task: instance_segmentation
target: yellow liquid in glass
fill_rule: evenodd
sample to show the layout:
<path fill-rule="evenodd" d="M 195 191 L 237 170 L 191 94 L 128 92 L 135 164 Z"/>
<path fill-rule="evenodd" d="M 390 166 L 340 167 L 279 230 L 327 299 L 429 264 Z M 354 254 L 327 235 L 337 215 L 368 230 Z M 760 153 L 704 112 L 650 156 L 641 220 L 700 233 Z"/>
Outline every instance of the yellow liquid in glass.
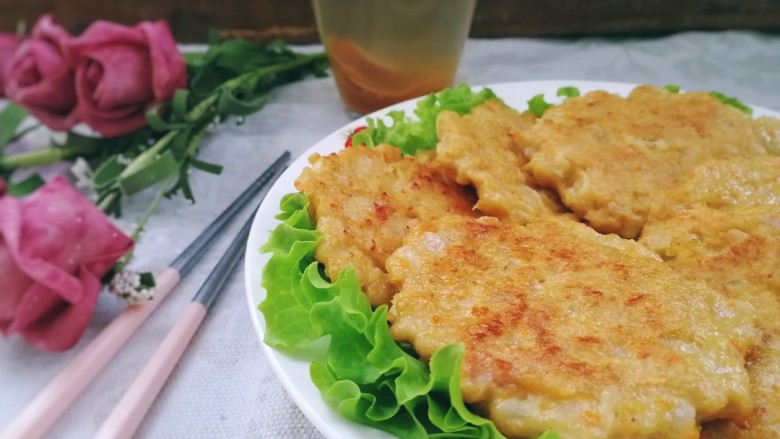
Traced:
<path fill-rule="evenodd" d="M 360 113 L 366 113 L 411 98 L 423 95 L 453 85 L 459 59 L 469 29 L 476 0 L 313 0 L 321 38 L 329 55 L 333 72 L 343 101 L 350 110 Z"/>

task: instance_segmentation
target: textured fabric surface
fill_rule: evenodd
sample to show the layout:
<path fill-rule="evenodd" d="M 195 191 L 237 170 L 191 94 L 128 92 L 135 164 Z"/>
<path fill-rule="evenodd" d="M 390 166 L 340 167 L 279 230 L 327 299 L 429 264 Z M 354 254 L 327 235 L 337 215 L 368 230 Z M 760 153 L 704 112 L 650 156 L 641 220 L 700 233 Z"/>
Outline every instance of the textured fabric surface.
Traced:
<path fill-rule="evenodd" d="M 681 85 L 685 89 L 717 90 L 760 106 L 780 111 L 780 35 L 745 32 L 697 32 L 641 39 L 516 39 L 470 40 L 466 46 L 457 80 L 473 84 L 552 79 L 594 80 Z M 226 291 L 204 323 L 140 429 L 139 438 L 317 438 L 322 437 L 296 407 L 270 369 L 252 325 L 246 303 L 242 268 L 233 277 Z M 286 148 L 297 157 L 318 140 L 350 121 L 340 102 L 332 78 L 312 79 L 279 89 L 262 112 L 247 118 L 243 125 L 228 122 L 203 143 L 203 158 L 226 166 L 222 176 L 193 172 L 192 181 L 198 203 L 191 205 L 179 199 L 164 201 L 138 246 L 133 268 L 153 272 L 167 265 L 216 215 Z M 53 430 L 52 438 L 90 438 L 158 345 L 240 227 L 237 221 L 222 240 L 204 256 L 195 270 L 159 308 Z M 122 309 L 120 301 L 104 293 L 82 342 L 65 354 L 38 353 L 17 337 L 0 341 L 0 428 L 4 427 L 64 365 Z M 129 231 L 153 195 L 141 194 L 130 202 L 119 225 Z"/>

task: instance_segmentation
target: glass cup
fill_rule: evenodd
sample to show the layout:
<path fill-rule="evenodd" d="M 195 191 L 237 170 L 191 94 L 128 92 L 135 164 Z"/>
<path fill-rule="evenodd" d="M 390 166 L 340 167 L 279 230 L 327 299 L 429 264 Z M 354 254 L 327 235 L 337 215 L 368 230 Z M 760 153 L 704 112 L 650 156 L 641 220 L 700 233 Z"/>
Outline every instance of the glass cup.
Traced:
<path fill-rule="evenodd" d="M 392 104 L 452 86 L 464 44 L 469 32 L 476 0 L 312 0 L 321 40 L 328 54 L 333 74 L 341 97 L 348 110 L 360 114 L 368 113 Z"/>

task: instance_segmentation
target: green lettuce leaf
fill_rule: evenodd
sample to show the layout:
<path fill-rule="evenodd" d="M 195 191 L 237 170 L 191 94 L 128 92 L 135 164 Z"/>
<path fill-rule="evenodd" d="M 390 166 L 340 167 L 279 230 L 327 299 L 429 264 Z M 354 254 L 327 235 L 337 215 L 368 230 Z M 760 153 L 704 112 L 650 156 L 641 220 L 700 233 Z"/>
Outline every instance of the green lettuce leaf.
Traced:
<path fill-rule="evenodd" d="M 310 368 L 311 378 L 322 394 L 324 399 L 348 419 L 389 432 L 401 438 L 504 438 L 492 422 L 471 412 L 461 398 L 459 369 L 464 355 L 464 345 L 457 344 L 444 347 L 435 353 L 428 366 L 407 352 L 391 338 L 388 326 L 386 305 L 373 310 L 360 288 L 353 269 L 349 268 L 341 272 L 336 283 L 326 279 L 314 257 L 314 250 L 320 237 L 308 212 L 308 200 L 304 194 L 287 194 L 281 201 L 281 213 L 276 217 L 282 221 L 261 250 L 272 254 L 263 274 L 262 284 L 268 296 L 259 307 L 266 320 L 265 342 L 276 349 L 307 355 L 312 361 Z M 549 431 L 541 437 L 545 439 L 556 439 L 557 435 Z"/>
<path fill-rule="evenodd" d="M 743 103 L 742 101 L 737 98 L 728 96 L 720 92 L 713 91 L 709 94 L 724 104 L 731 106 L 751 116 L 753 112 L 752 108 Z"/>
<path fill-rule="evenodd" d="M 438 141 L 438 136 L 436 130 L 436 118 L 442 112 L 447 110 L 456 112 L 461 115 L 466 114 L 474 107 L 490 99 L 498 99 L 492 90 L 485 88 L 475 92 L 468 86 L 463 84 L 455 88 L 446 89 L 440 92 L 429 95 L 419 101 L 414 112 L 416 119 L 409 117 L 402 111 L 392 111 L 388 113 L 393 123 L 388 126 L 383 119 L 367 118 L 368 128 L 354 135 L 351 142 L 355 145 L 365 144 L 370 147 L 385 143 L 398 147 L 403 153 L 408 155 L 416 153 L 419 149 L 428 150 L 434 149 Z"/>
<path fill-rule="evenodd" d="M 577 87 L 571 86 L 566 86 L 558 89 L 556 95 L 556 96 L 560 97 L 562 96 L 567 98 L 578 97 L 581 95 L 580 91 Z"/>

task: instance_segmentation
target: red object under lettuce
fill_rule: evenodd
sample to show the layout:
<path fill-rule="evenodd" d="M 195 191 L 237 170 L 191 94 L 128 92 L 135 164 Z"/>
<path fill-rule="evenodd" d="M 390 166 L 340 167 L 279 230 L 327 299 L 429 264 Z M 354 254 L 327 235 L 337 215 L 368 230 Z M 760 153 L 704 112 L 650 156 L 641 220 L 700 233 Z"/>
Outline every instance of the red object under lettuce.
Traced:
<path fill-rule="evenodd" d="M 133 245 L 132 240 L 113 225 L 106 216 L 62 178 L 56 178 L 25 199 L 17 199 L 2 193 L 5 184 L 0 184 L 0 330 L 7 336 L 18 332 L 33 346 L 44 351 L 62 351 L 71 347 L 79 340 L 89 321 L 101 290 L 101 279 L 111 268 Z"/>

